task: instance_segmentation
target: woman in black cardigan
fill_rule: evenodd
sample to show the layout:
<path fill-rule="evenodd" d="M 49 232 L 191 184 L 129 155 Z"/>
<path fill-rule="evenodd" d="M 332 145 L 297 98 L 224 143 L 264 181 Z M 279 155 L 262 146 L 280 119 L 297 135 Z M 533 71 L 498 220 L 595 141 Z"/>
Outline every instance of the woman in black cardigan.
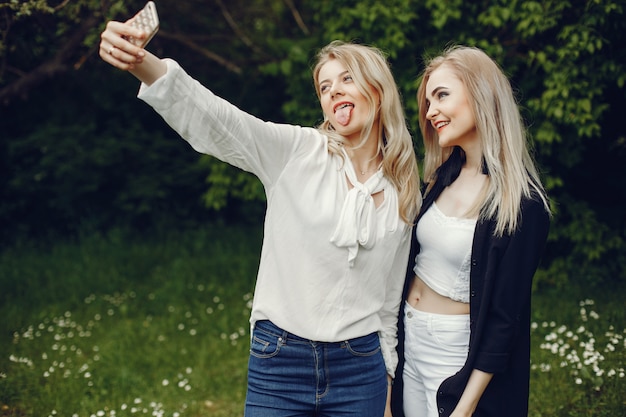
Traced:
<path fill-rule="evenodd" d="M 417 219 L 399 319 L 399 364 L 393 389 L 393 417 L 484 416 L 527 416 L 528 406 L 530 354 L 530 305 L 531 283 L 547 238 L 550 215 L 549 203 L 528 149 L 526 134 L 510 84 L 497 64 L 480 49 L 456 46 L 428 63 L 418 89 L 419 121 L 425 144 L 424 178 L 427 184 L 425 199 Z"/>

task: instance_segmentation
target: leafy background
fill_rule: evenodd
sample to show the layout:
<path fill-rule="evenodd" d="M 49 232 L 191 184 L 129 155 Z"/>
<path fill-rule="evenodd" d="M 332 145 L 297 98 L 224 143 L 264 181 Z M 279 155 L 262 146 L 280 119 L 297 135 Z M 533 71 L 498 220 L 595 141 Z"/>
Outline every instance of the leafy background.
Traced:
<path fill-rule="evenodd" d="M 454 43 L 480 46 L 496 59 L 510 77 L 532 136 L 534 151 L 553 202 L 555 216 L 542 266 L 534 283 L 538 287 L 562 287 L 573 283 L 595 285 L 626 280 L 625 262 L 626 140 L 622 111 L 626 96 L 625 2 L 601 0 L 485 0 L 470 2 L 459 0 L 343 0 L 223 0 L 193 1 L 157 0 L 162 29 L 147 48 L 160 56 L 176 58 L 188 72 L 212 90 L 261 119 L 312 126 L 322 119 L 310 76 L 311 61 L 317 49 L 335 38 L 377 45 L 387 53 L 402 94 L 419 158 L 423 154 L 417 125 L 415 91 L 423 59 Z M 134 97 L 139 86 L 134 78 L 107 65 L 98 56 L 99 35 L 108 19 L 126 19 L 144 4 L 137 1 L 78 0 L 74 1 L 1 1 L 0 6 L 0 244 L 8 247 L 28 239 L 56 239 L 126 227 L 138 233 L 156 229 L 187 228 L 210 221 L 259 224 L 264 211 L 263 189 L 254 177 L 206 156 L 198 155 L 175 135 L 151 109 Z"/>

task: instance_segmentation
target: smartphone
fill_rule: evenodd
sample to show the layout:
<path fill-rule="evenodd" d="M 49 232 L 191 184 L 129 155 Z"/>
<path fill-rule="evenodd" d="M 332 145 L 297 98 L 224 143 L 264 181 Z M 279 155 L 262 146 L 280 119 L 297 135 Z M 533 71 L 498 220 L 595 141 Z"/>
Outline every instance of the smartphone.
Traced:
<path fill-rule="evenodd" d="M 131 22 L 132 26 L 141 30 L 148 35 L 142 40 L 132 37 L 128 37 L 127 40 L 141 48 L 145 47 L 158 31 L 159 27 L 159 20 L 155 3 L 152 1 L 148 1 L 144 7 L 134 17 Z"/>

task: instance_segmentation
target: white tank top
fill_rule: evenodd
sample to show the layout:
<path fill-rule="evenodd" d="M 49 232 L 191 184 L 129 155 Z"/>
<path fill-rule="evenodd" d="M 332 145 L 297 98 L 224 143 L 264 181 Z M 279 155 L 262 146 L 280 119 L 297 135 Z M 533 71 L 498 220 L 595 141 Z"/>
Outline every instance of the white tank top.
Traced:
<path fill-rule="evenodd" d="M 420 251 L 416 258 L 416 265 L 413 270 L 421 280 L 437 293 L 453 300 L 468 303 L 469 299 L 470 263 L 472 244 L 476 223 L 475 219 L 448 217 L 433 203 L 421 218 L 417 226 L 416 234 L 420 247 Z"/>

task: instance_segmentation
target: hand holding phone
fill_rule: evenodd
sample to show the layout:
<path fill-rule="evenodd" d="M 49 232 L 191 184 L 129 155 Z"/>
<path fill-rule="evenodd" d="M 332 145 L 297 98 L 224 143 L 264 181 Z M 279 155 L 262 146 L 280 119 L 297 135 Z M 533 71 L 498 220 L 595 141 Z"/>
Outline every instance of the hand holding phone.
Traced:
<path fill-rule="evenodd" d="M 132 26 L 143 31 L 147 35 L 143 40 L 132 37 L 128 37 L 127 40 L 139 47 L 144 48 L 157 32 L 159 28 L 159 20 L 155 5 L 153 1 L 148 1 L 146 5 L 133 17 L 130 23 Z"/>

